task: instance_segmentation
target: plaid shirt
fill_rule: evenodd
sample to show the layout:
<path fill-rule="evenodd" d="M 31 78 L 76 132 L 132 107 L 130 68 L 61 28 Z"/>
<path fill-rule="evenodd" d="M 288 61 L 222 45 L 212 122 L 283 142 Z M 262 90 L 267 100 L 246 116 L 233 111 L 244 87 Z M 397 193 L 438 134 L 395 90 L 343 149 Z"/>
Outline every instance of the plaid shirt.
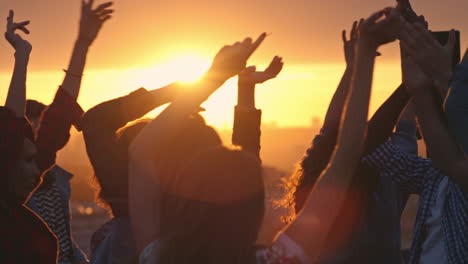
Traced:
<path fill-rule="evenodd" d="M 364 158 L 364 162 L 373 167 L 379 170 L 383 177 L 391 177 L 399 186 L 402 190 L 412 194 L 418 194 L 420 199 L 410 256 L 410 263 L 419 263 L 422 251 L 422 247 L 428 232 L 427 220 L 431 213 L 431 208 L 435 206 L 438 188 L 441 181 L 445 176 L 440 170 L 433 168 L 431 161 L 414 155 L 407 154 L 400 150 L 399 147 L 390 142 L 386 142 L 379 147 L 372 153 Z M 449 179 L 449 186 L 446 195 L 446 199 L 442 214 L 442 225 L 445 248 L 448 263 L 455 264 L 468 263 L 468 194 L 462 191 L 460 187 L 454 182 Z"/>

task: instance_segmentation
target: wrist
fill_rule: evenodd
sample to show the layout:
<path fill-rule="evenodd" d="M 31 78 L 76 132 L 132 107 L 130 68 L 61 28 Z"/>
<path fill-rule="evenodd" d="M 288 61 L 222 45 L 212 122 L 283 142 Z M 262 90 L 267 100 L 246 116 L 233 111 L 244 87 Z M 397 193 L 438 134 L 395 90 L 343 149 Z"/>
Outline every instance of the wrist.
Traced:
<path fill-rule="evenodd" d="M 363 54 L 371 56 L 376 57 L 377 53 L 378 45 L 377 45 L 372 41 L 370 39 L 364 38 L 360 38 L 358 42 L 357 43 L 357 47 L 356 47 L 358 54 L 359 55 Z"/>
<path fill-rule="evenodd" d="M 220 71 L 216 70 L 216 68 L 215 67 L 211 67 L 207 72 L 204 77 L 203 79 L 208 81 L 215 82 L 223 83 L 227 81 L 227 80 L 231 77 L 226 74 Z"/>
<path fill-rule="evenodd" d="M 238 87 L 238 106 L 243 107 L 241 108 L 255 109 L 255 84 L 251 83 L 243 83 L 239 82 Z"/>
<path fill-rule="evenodd" d="M 30 51 L 22 50 L 17 50 L 14 54 L 16 60 L 24 60 L 28 61 L 30 57 Z"/>
<path fill-rule="evenodd" d="M 75 42 L 75 47 L 83 48 L 88 49 L 90 46 L 92 41 L 89 40 L 82 37 L 78 37 L 78 38 Z"/>

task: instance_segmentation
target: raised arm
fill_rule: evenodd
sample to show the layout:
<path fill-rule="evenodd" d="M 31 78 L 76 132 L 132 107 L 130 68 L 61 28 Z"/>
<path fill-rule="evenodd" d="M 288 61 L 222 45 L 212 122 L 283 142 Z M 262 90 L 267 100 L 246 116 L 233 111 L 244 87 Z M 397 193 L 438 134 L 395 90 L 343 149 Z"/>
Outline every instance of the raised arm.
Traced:
<path fill-rule="evenodd" d="M 255 65 L 247 68 L 239 74 L 238 87 L 238 103 L 235 109 L 234 123 L 232 139 L 232 143 L 239 146 L 255 155 L 260 159 L 260 137 L 261 133 L 260 129 L 261 121 L 261 110 L 256 109 L 255 102 L 255 89 L 256 85 L 276 77 L 282 69 L 283 65 L 282 58 L 275 56 L 268 68 L 264 72 L 256 71 Z"/>
<path fill-rule="evenodd" d="M 398 88 L 381 106 L 372 117 L 368 124 L 368 128 L 365 145 L 364 155 L 368 154 L 374 150 L 380 145 L 384 143 L 392 134 L 394 128 L 402 112 L 409 101 L 410 97 L 406 91 L 406 87 L 402 83 Z"/>
<path fill-rule="evenodd" d="M 82 0 L 81 14 L 78 38 L 76 40 L 68 68 L 62 84 L 62 87 L 75 101 L 78 97 L 87 56 L 90 47 L 96 38 L 101 29 L 104 22 L 111 18 L 112 12 L 114 11 L 108 8 L 114 3 L 109 2 L 99 5 L 97 8 L 93 9 L 94 0 Z"/>
<path fill-rule="evenodd" d="M 443 47 L 433 38 L 429 31 L 418 25 L 405 24 L 401 34 L 401 43 L 410 55 L 409 62 L 418 66 L 413 66 L 421 73 L 418 75 L 407 75 L 407 85 L 411 90 L 414 95 L 414 102 L 420 127 L 435 167 L 441 169 L 450 179 L 459 184 L 462 189 L 466 192 L 468 191 L 468 161 L 452 136 L 445 121 L 441 105 L 437 103 L 438 96 L 434 96 L 432 88 L 434 84 L 441 87 L 436 87 L 437 91 L 447 90 L 448 82 L 451 70 L 451 58 L 443 54 L 452 54 L 448 51 L 454 47 L 455 39 L 455 35 L 452 31 L 447 46 Z"/>
<path fill-rule="evenodd" d="M 88 2 L 82 1 L 82 8 L 79 34 L 73 52 L 69 67 L 66 73 L 63 83 L 59 88 L 52 104 L 44 111 L 39 126 L 36 137 L 38 152 L 38 165 L 42 172 L 46 170 L 55 163 L 56 155 L 57 151 L 64 147 L 68 141 L 70 136 L 69 132 L 72 125 L 77 126 L 83 112 L 77 101 L 80 86 L 88 49 L 96 37 L 103 23 L 110 18 L 112 11 L 107 9 L 112 3 L 103 4 L 93 10 L 92 7 L 94 0 L 89 0 Z"/>
<path fill-rule="evenodd" d="M 305 202 L 317 179 L 326 168 L 330 160 L 335 148 L 343 110 L 350 87 L 355 57 L 355 45 L 358 38 L 358 22 L 354 21 L 348 41 L 345 30 L 343 30 L 342 35 L 346 65 L 346 69 L 329 105 L 324 122 L 323 126 L 319 134 L 312 140 L 312 146 L 306 152 L 305 156 L 301 162 L 300 172 L 302 175 L 299 181 L 295 194 L 295 206 L 297 214 L 303 209 Z"/>
<path fill-rule="evenodd" d="M 339 212 L 358 164 L 363 151 L 367 125 L 367 119 L 370 95 L 376 51 L 379 46 L 395 40 L 399 25 L 399 9 L 385 9 L 373 15 L 361 24 L 359 41 L 356 46 L 357 51 L 355 65 L 351 87 L 343 117 L 337 147 L 328 168 L 321 177 L 312 192 L 303 211 L 315 212 L 319 220 L 318 226 L 312 226 L 305 220 L 300 221 L 301 215 L 293 225 L 303 225 L 296 228 L 298 235 L 293 236 L 306 250 L 311 258 L 315 260 L 320 256 L 320 252 L 330 231 L 332 225 Z M 300 238 L 300 234 L 313 230 L 313 234 Z M 386 14 L 386 18 L 377 23 L 377 21 Z M 326 200 L 327 207 L 322 206 Z"/>
<path fill-rule="evenodd" d="M 6 101 L 5 106 L 14 112 L 19 117 L 24 117 L 25 112 L 26 94 L 26 86 L 27 68 L 32 47 L 30 43 L 22 38 L 21 36 L 15 33 L 16 30 L 20 30 L 29 35 L 29 30 L 25 27 L 30 23 L 27 21 L 16 23 L 14 21 L 14 14 L 13 10 L 10 10 L 7 20 L 7 24 L 5 36 L 7 40 L 15 50 L 15 59 L 14 70 L 10 84 Z"/>
<path fill-rule="evenodd" d="M 403 110 L 410 100 L 410 97 L 404 84 L 401 84 L 398 88 L 382 105 L 373 116 L 369 122 L 368 127 L 368 132 L 366 140 L 365 155 L 366 155 L 375 150 L 380 145 L 387 141 L 392 134 L 394 128 Z M 424 16 L 420 16 L 416 22 L 428 29 L 428 23 Z M 401 58 L 407 55 L 401 50 Z"/>
<path fill-rule="evenodd" d="M 129 198 L 131 221 L 133 233 L 136 244 L 137 252 L 141 252 L 148 244 L 159 237 L 159 203 L 160 197 L 156 165 L 153 157 L 164 153 L 165 149 L 170 147 L 169 143 L 177 133 L 184 128 L 182 121 L 191 114 L 215 91 L 229 78 L 236 75 L 245 68 L 247 60 L 265 38 L 267 34 L 263 34 L 254 42 L 249 38 L 230 46 L 224 46 L 216 56 L 210 69 L 203 80 L 181 93 L 161 114 L 145 127 L 129 147 Z"/>

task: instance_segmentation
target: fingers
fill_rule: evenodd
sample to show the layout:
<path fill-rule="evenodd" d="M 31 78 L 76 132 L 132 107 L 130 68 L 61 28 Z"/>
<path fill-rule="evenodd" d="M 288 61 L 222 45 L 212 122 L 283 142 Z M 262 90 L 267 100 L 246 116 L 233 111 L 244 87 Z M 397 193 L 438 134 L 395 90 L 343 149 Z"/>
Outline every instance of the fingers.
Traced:
<path fill-rule="evenodd" d="M 98 6 L 94 11 L 96 13 L 98 13 L 104 10 L 113 5 L 113 2 L 107 2 L 105 3 L 104 3 Z"/>
<path fill-rule="evenodd" d="M 456 44 L 456 34 L 455 30 L 452 29 L 449 33 L 449 38 L 447 44 L 444 46 L 447 48 L 454 49 Z"/>
<path fill-rule="evenodd" d="M 342 33 L 342 39 L 344 43 L 348 42 L 346 34 L 346 30 L 343 30 Z"/>
<path fill-rule="evenodd" d="M 247 38 L 246 37 L 242 43 L 243 46 L 247 48 L 251 48 L 250 47 L 252 44 L 252 38 L 248 37 Z"/>
<path fill-rule="evenodd" d="M 358 22 L 356 21 L 354 21 L 352 27 L 351 31 L 350 36 L 351 39 L 355 39 L 357 36 L 357 28 Z"/>
<path fill-rule="evenodd" d="M 12 23 L 14 18 L 14 11 L 12 10 L 9 11 L 9 16 L 7 17 L 7 21 L 8 23 Z"/>
<path fill-rule="evenodd" d="M 373 14 L 365 20 L 365 23 L 374 23 L 379 19 L 383 17 L 387 11 L 385 10 L 387 9 L 382 9 L 384 10 L 381 10 Z"/>
<path fill-rule="evenodd" d="M 262 33 L 257 39 L 251 46 L 248 52 L 248 57 L 250 57 L 262 43 L 265 39 L 267 35 L 266 33 Z"/>
<path fill-rule="evenodd" d="M 108 15 L 100 18 L 101 19 L 101 23 L 103 23 L 110 19 L 112 16 Z"/>
<path fill-rule="evenodd" d="M 269 78 L 273 78 L 277 76 L 282 69 L 284 64 L 282 61 L 282 57 L 276 56 L 275 56 L 269 66 L 265 71 L 265 73 L 267 73 Z"/>
<path fill-rule="evenodd" d="M 22 31 L 26 34 L 29 34 L 30 32 L 25 26 L 30 24 L 30 21 L 23 21 L 25 22 L 16 23 L 14 24 L 13 29 L 14 30 L 18 29 Z"/>
<path fill-rule="evenodd" d="M 101 18 L 107 16 L 113 13 L 115 11 L 113 10 L 105 10 L 101 12 L 102 13 L 96 14 Z"/>

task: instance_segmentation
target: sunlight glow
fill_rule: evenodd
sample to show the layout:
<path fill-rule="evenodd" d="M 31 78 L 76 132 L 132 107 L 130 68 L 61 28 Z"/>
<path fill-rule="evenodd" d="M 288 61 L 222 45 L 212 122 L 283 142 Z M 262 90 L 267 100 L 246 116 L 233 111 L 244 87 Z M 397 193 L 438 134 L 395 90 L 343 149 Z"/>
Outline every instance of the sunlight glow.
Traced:
<path fill-rule="evenodd" d="M 199 79 L 209 68 L 211 64 L 211 60 L 205 57 L 199 55 L 193 54 L 185 54 L 183 55 L 179 55 L 157 66 L 156 71 L 164 77 L 164 79 L 169 79 L 173 81 L 189 82 L 193 82 Z"/>

